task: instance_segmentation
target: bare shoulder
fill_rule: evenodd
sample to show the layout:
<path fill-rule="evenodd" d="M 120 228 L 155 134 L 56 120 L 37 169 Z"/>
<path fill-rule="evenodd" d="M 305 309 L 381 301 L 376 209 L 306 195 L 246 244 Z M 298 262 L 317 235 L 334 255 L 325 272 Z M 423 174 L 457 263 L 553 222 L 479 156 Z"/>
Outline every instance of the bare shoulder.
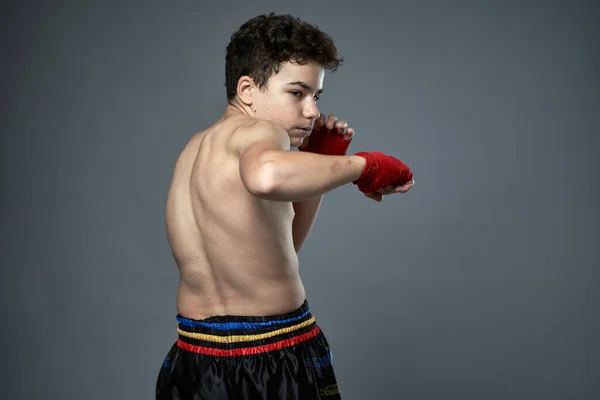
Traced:
<path fill-rule="evenodd" d="M 265 149 L 290 150 L 290 142 L 289 137 L 282 127 L 270 121 L 248 118 L 235 129 L 230 138 L 230 145 L 237 155 L 241 155 L 247 150 L 252 147 L 259 147 Z"/>

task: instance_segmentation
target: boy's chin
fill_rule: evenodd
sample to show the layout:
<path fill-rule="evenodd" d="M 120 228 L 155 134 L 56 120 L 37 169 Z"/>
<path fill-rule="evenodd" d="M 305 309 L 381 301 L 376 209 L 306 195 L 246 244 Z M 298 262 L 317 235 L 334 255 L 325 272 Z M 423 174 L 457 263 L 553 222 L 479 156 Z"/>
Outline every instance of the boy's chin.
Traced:
<path fill-rule="evenodd" d="M 290 139 L 290 146 L 293 147 L 300 147 L 307 138 L 308 137 L 302 136 L 291 136 Z"/>

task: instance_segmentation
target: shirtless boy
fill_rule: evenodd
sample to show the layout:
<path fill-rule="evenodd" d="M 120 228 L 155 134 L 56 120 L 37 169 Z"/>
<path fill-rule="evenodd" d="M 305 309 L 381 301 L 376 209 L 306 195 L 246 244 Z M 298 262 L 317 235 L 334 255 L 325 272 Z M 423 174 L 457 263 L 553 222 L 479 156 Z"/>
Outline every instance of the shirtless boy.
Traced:
<path fill-rule="evenodd" d="M 370 199 L 381 201 L 383 195 L 407 192 L 414 183 L 410 169 L 398 159 L 376 152 L 347 153 L 355 131 L 335 115 L 321 115 L 316 104 L 323 88 L 324 70 L 337 70 L 341 62 L 332 39 L 317 28 L 293 17 L 270 14 L 248 20 L 232 37 L 226 53 L 226 86 L 228 103 L 221 118 L 205 130 L 194 135 L 182 151 L 175 167 L 166 205 L 166 225 L 169 242 L 180 274 L 177 302 L 178 339 L 169 352 L 159 372 L 156 390 L 156 399 L 302 399 L 341 399 L 333 368 L 329 344 L 310 311 L 298 270 L 298 252 L 310 232 L 324 194 L 346 184 L 353 184 Z"/>

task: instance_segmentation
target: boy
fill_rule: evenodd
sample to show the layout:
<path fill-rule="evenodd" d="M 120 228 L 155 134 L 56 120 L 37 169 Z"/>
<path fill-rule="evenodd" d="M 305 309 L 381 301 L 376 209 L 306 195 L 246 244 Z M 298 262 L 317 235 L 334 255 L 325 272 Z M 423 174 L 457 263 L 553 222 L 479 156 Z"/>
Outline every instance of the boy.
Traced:
<path fill-rule="evenodd" d="M 289 15 L 268 14 L 249 19 L 232 37 L 226 53 L 226 84 L 228 104 L 222 117 L 207 129 L 194 135 L 183 150 L 176 164 L 166 204 L 166 225 L 169 242 L 180 273 L 177 303 L 179 338 L 167 355 L 157 381 L 156 399 L 340 399 L 340 392 L 333 369 L 329 344 L 310 311 L 298 270 L 298 253 L 314 222 L 323 194 L 345 184 L 355 183 L 360 191 L 375 201 L 381 201 L 383 195 L 407 192 L 413 184 L 411 171 L 400 160 L 375 152 L 346 155 L 355 131 L 334 115 L 321 116 L 316 103 L 323 89 L 324 70 L 336 70 L 342 61 L 331 38 L 317 28 Z"/>

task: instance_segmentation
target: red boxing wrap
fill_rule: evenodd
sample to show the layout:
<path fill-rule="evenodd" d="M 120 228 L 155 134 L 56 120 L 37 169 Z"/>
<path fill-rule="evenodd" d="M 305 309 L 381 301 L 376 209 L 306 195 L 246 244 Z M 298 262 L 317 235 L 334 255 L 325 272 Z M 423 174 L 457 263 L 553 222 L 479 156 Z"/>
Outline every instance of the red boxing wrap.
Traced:
<path fill-rule="evenodd" d="M 312 132 L 305 140 L 308 140 L 308 145 L 299 147 L 299 150 L 309 152 L 325 155 L 336 155 L 341 156 L 346 155 L 352 139 L 348 140 L 344 139 L 344 136 L 335 132 L 329 135 L 327 128 L 324 126 L 320 129 Z"/>
<path fill-rule="evenodd" d="M 357 184 L 359 190 L 364 193 L 369 194 L 374 193 L 381 189 L 391 185 L 403 185 L 413 179 L 413 175 L 408 166 L 401 161 L 395 158 L 379 152 L 360 152 L 355 154 L 366 159 L 365 167 L 360 177 L 352 183 Z"/>

